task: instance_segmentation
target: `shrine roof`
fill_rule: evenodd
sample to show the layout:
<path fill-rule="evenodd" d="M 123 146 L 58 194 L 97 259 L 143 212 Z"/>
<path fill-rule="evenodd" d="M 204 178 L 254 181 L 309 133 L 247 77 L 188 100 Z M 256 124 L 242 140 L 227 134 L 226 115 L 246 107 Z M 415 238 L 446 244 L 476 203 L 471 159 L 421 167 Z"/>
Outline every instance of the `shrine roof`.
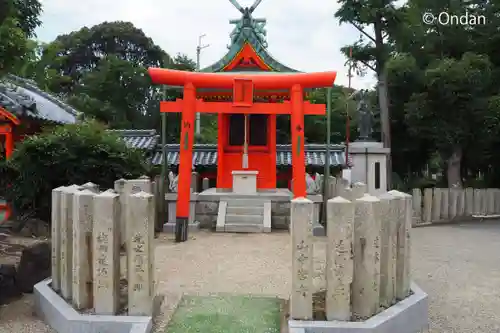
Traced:
<path fill-rule="evenodd" d="M 262 0 L 256 0 L 254 4 L 249 8 L 244 8 L 236 1 L 230 1 L 242 15 L 240 19 L 229 21 L 235 26 L 230 35 L 231 42 L 228 47 L 228 52 L 219 60 L 213 64 L 201 70 L 201 72 L 211 72 L 240 71 L 256 73 L 260 71 L 269 72 L 301 72 L 285 65 L 275 59 L 269 52 L 267 48 L 266 31 L 265 27 L 266 23 L 265 19 L 254 18 L 252 14 Z"/>
<path fill-rule="evenodd" d="M 127 147 L 136 149 L 147 150 L 153 150 L 157 145 L 159 141 L 159 135 L 157 135 L 155 130 L 108 130 L 108 132 L 114 133 L 118 135 L 126 143 Z"/>
<path fill-rule="evenodd" d="M 216 167 L 218 164 L 217 144 L 195 144 L 193 147 L 193 166 L 211 166 Z M 322 144 L 305 144 L 306 165 L 317 166 L 324 166 L 326 158 L 326 145 Z M 276 145 L 276 164 L 278 167 L 283 166 L 292 166 L 292 148 L 290 144 L 286 145 Z M 330 166 L 341 166 L 345 165 L 344 145 L 330 145 Z M 169 144 L 165 146 L 168 165 L 178 165 L 180 156 L 180 144 Z M 152 158 L 151 163 L 154 165 L 161 165 L 163 160 L 163 154 L 159 145 Z"/>
<path fill-rule="evenodd" d="M 24 117 L 28 117 L 56 123 L 73 123 L 77 122 L 78 111 L 73 108 L 61 100 L 61 99 L 42 90 L 32 81 L 12 75 L 8 75 L 0 80 L 0 106 L 4 108 L 11 113 L 20 118 Z"/>
<path fill-rule="evenodd" d="M 122 138 L 125 143 L 129 148 L 140 149 L 145 151 L 150 162 L 154 165 L 162 165 L 163 157 L 159 136 L 155 130 L 109 130 Z M 218 161 L 217 144 L 194 144 L 193 149 L 193 165 L 198 166 L 217 166 Z M 326 144 L 305 144 L 306 161 L 306 165 L 317 166 L 324 166 L 326 155 Z M 276 147 L 276 158 L 277 166 L 292 166 L 292 148 L 290 144 L 278 144 Z M 330 145 L 330 166 L 341 166 L 345 165 L 345 145 Z M 167 144 L 165 147 L 167 158 L 167 164 L 172 165 L 178 165 L 180 156 L 180 144 Z"/>

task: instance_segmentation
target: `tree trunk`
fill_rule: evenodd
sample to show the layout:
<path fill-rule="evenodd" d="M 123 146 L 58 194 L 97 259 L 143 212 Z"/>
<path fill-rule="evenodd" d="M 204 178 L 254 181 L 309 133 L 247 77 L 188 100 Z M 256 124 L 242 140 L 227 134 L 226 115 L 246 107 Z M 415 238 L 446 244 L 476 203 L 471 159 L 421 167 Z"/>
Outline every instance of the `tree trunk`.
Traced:
<path fill-rule="evenodd" d="M 447 160 L 447 175 L 448 187 L 452 188 L 453 187 L 462 187 L 461 170 L 462 151 L 462 147 L 456 145 L 453 149 L 452 153 Z"/>

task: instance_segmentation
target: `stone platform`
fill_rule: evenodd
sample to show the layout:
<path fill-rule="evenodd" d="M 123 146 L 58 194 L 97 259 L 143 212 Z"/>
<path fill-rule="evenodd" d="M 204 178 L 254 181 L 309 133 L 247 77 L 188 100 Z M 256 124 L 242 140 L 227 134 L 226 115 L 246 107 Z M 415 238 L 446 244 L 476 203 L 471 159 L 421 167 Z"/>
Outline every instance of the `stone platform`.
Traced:
<path fill-rule="evenodd" d="M 413 283 L 411 287 L 412 293 L 410 296 L 367 320 L 362 322 L 332 321 L 311 321 L 289 320 L 288 324 L 290 333 L 417 333 L 428 327 L 429 318 L 428 313 L 428 295 Z"/>
<path fill-rule="evenodd" d="M 91 315 L 81 314 L 77 311 L 50 288 L 51 279 L 47 279 L 34 286 L 35 306 L 37 314 L 47 324 L 59 333 L 104 333 L 150 333 L 152 326 L 152 316 L 123 316 Z"/>
<path fill-rule="evenodd" d="M 216 229 L 220 201 L 221 202 L 235 200 L 259 200 L 271 202 L 271 227 L 275 230 L 288 230 L 290 222 L 290 203 L 293 196 L 291 191 L 283 188 L 264 190 L 259 190 L 253 194 L 245 194 L 235 193 L 228 189 L 221 189 L 211 188 L 199 193 L 191 193 L 191 202 L 193 207 L 190 213 L 194 215 L 192 223 L 195 225 L 198 223 L 200 228 Z M 322 195 L 308 195 L 307 198 L 315 203 L 315 209 L 314 216 L 315 226 L 314 230 L 316 235 L 324 235 L 324 231 L 319 222 L 319 218 L 321 206 L 323 200 Z M 168 206 L 173 208 L 169 212 L 169 221 L 172 225 L 175 216 L 172 212 L 177 198 L 176 193 L 168 193 L 166 196 Z M 195 226 L 193 226 L 193 230 L 195 230 Z"/>

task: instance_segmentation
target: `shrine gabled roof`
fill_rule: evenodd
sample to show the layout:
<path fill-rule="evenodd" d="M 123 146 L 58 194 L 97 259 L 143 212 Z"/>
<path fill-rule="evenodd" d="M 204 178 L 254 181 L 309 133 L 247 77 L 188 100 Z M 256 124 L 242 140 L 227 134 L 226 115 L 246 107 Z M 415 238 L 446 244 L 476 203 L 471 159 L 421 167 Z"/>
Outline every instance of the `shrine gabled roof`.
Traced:
<path fill-rule="evenodd" d="M 29 80 L 12 75 L 8 75 L 0 80 L 0 106 L 17 117 L 28 117 L 56 123 L 77 123 L 78 111 L 67 104 L 57 97 L 41 90 L 35 83 Z"/>
<path fill-rule="evenodd" d="M 250 72 L 252 73 L 261 71 L 266 72 L 301 72 L 285 65 L 276 60 L 269 52 L 253 28 L 249 27 L 242 27 L 229 47 L 229 51 L 217 62 L 201 70 L 201 72 L 214 72 L 235 71 Z M 240 61 L 242 66 L 239 66 L 238 61 Z"/>

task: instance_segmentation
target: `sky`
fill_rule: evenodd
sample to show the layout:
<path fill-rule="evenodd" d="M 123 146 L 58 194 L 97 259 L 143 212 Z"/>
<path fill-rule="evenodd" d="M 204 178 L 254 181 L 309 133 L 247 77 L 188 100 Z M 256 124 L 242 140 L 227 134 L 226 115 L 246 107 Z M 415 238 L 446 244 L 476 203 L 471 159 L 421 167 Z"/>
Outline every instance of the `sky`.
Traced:
<path fill-rule="evenodd" d="M 228 20 L 241 18 L 241 13 L 227 0 L 71 0 L 41 0 L 44 10 L 41 17 L 42 25 L 37 31 L 38 39 L 45 42 L 51 42 L 56 36 L 78 30 L 84 26 L 90 27 L 105 21 L 129 21 L 142 30 L 169 54 L 183 53 L 195 60 L 199 36 L 205 34 L 201 44 L 210 45 L 202 50 L 200 62 L 202 68 L 210 65 L 223 57 L 226 52 L 230 33 L 233 27 Z M 253 14 L 253 18 L 266 18 L 268 51 L 278 61 L 292 68 L 305 72 L 328 71 L 338 71 L 336 84 L 348 85 L 346 59 L 339 49 L 357 40 L 360 34 L 356 29 L 346 24 L 340 25 L 334 15 L 338 7 L 337 1 L 313 0 L 263 0 Z M 375 82 L 373 74 L 369 73 L 364 77 L 352 77 L 352 87 L 359 89 L 371 88 Z M 242 7 L 250 7 L 255 0 L 238 0 Z"/>

